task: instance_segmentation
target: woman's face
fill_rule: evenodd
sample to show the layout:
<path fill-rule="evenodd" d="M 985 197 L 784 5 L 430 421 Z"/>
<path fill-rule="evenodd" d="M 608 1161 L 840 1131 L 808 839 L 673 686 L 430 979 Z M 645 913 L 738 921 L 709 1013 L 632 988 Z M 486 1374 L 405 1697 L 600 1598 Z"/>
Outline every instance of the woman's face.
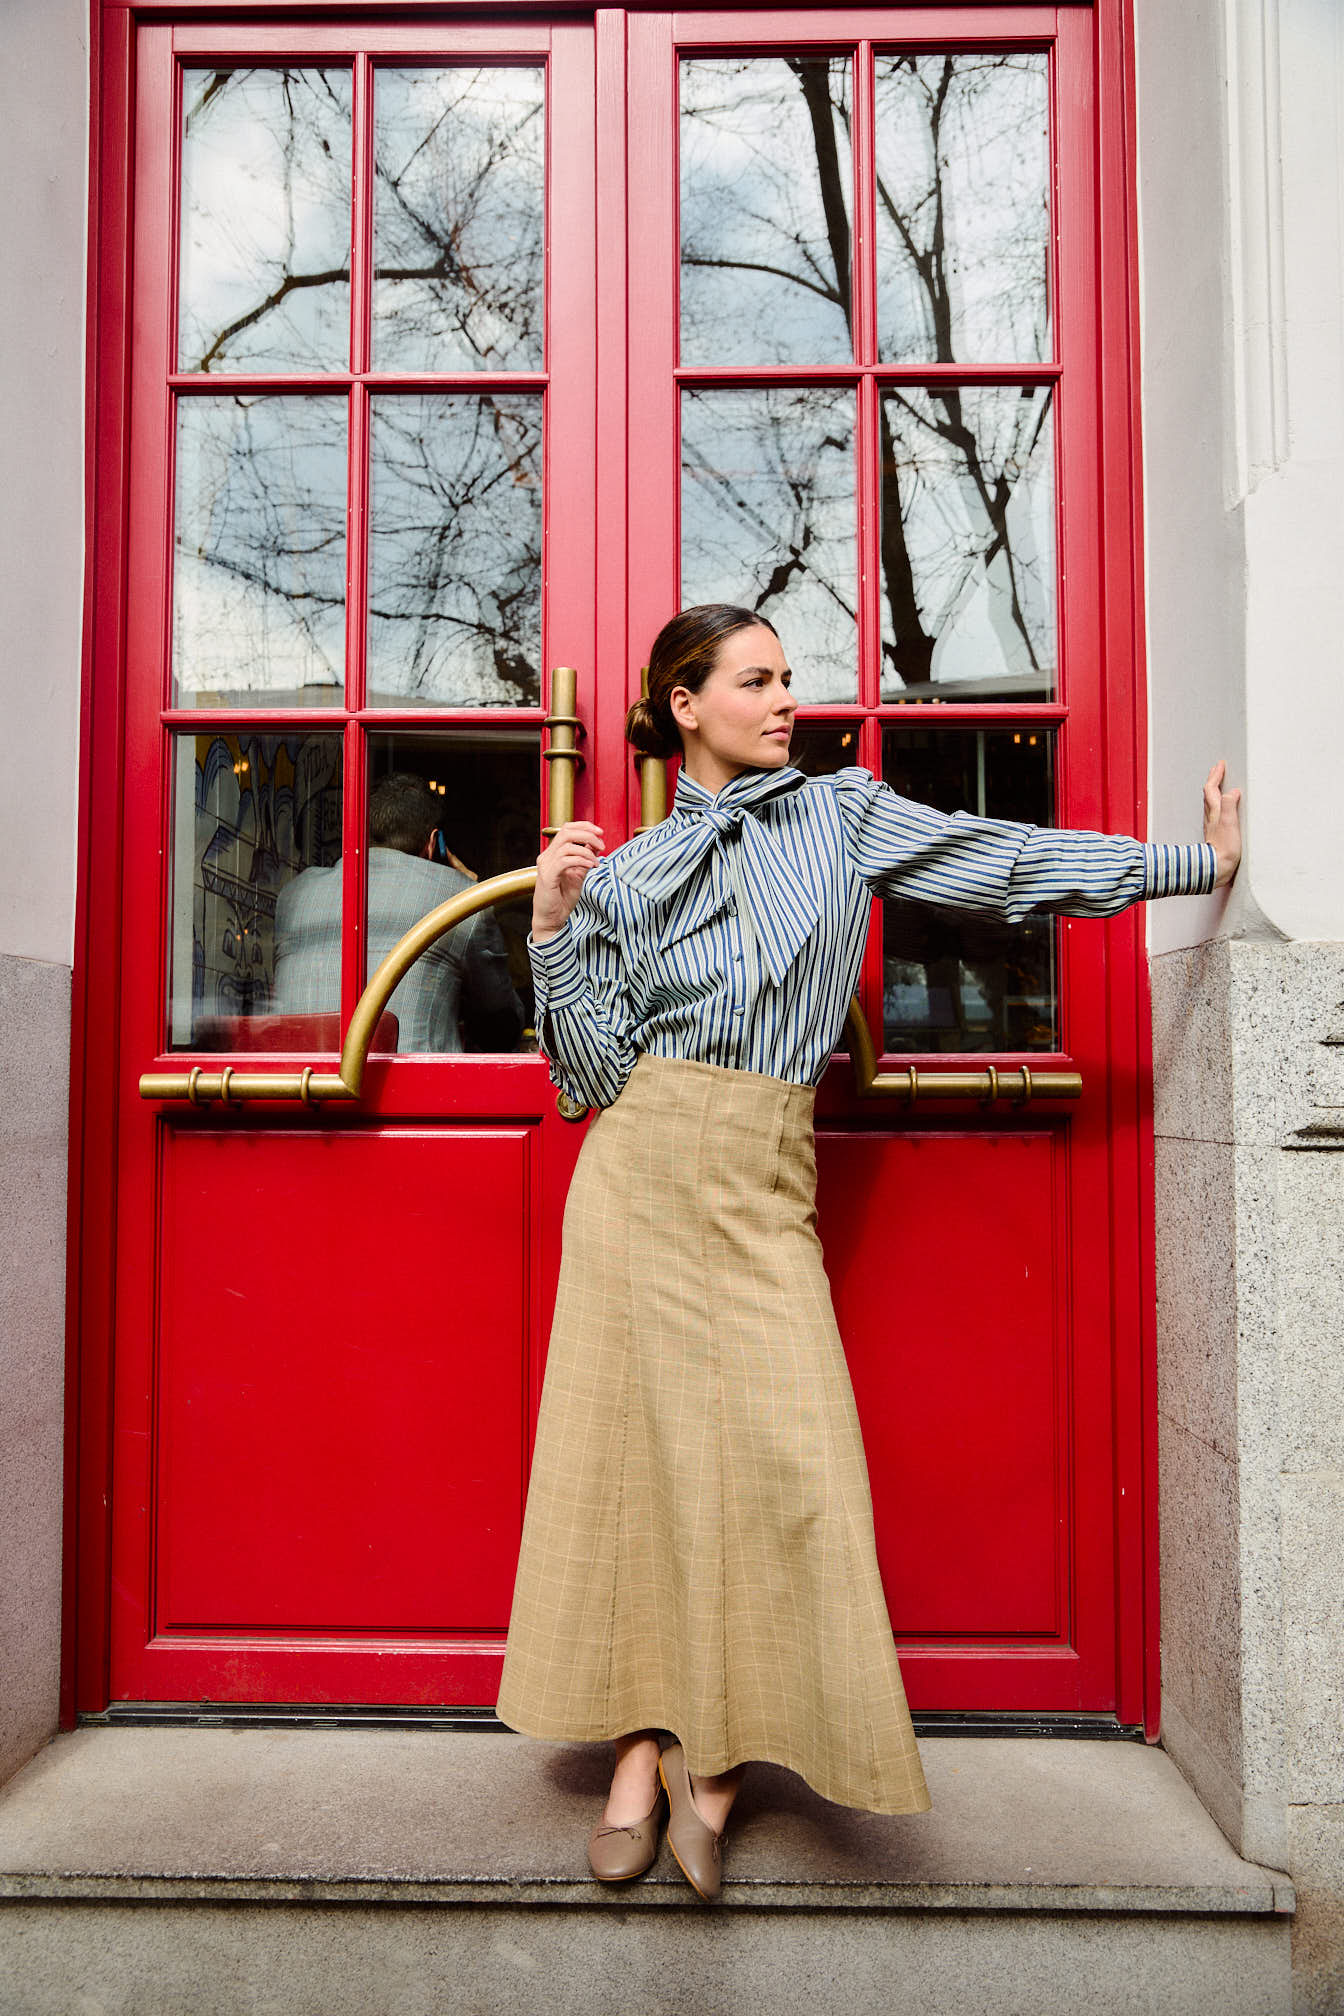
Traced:
<path fill-rule="evenodd" d="M 782 768 L 788 763 L 793 718 L 798 705 L 790 690 L 792 675 L 779 639 L 765 626 L 754 626 L 733 633 L 720 647 L 713 670 L 696 694 L 683 687 L 674 688 L 670 700 L 672 713 L 688 745 L 694 740 L 703 756 L 732 771 L 746 766 Z"/>

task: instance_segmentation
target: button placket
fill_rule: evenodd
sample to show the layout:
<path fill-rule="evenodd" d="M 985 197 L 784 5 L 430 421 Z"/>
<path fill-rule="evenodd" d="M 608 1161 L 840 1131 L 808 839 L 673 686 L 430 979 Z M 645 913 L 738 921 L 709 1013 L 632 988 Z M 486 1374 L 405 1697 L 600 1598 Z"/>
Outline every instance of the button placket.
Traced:
<path fill-rule="evenodd" d="M 736 976 L 736 988 L 739 998 L 731 1002 L 730 1013 L 737 1017 L 744 1017 L 746 1006 L 744 995 L 747 971 L 746 953 L 749 941 L 754 950 L 756 941 L 750 903 L 740 865 L 741 831 L 740 826 L 733 842 L 726 850 L 730 878 L 734 894 L 729 901 L 729 908 L 737 917 L 739 950 L 732 955 L 733 963 L 739 970 Z"/>

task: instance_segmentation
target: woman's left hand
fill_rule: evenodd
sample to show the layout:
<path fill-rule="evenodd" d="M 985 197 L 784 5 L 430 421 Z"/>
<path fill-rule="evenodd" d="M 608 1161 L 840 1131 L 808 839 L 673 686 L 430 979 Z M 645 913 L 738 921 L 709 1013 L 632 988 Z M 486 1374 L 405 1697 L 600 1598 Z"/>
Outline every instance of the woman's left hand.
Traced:
<path fill-rule="evenodd" d="M 1218 859 L 1218 869 L 1215 888 L 1230 883 L 1236 874 L 1242 852 L 1239 816 L 1240 788 L 1226 790 L 1222 788 L 1226 775 L 1226 763 L 1221 759 L 1212 766 L 1203 788 L 1204 808 L 1204 840 L 1214 846 Z"/>

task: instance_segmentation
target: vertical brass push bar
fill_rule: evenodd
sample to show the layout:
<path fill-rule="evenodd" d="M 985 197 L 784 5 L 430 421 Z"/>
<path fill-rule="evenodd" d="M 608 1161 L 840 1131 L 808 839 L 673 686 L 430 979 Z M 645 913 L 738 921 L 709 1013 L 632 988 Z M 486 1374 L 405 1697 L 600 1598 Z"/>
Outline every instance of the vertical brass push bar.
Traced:
<path fill-rule="evenodd" d="M 544 719 L 544 725 L 550 732 L 549 744 L 542 752 L 543 758 L 552 765 L 548 781 L 548 806 L 551 822 L 542 827 L 545 839 L 552 839 L 560 826 L 573 818 L 576 775 L 585 762 L 577 747 L 577 737 L 585 731 L 576 713 L 577 673 L 573 667 L 554 667 L 551 677 L 551 709 Z"/>
<path fill-rule="evenodd" d="M 639 834 L 662 822 L 667 815 L 667 773 L 665 760 L 654 756 L 641 755 L 639 762 L 641 802 L 641 820 L 634 830 Z M 645 699 L 648 695 L 648 665 L 641 667 L 641 694 Z"/>

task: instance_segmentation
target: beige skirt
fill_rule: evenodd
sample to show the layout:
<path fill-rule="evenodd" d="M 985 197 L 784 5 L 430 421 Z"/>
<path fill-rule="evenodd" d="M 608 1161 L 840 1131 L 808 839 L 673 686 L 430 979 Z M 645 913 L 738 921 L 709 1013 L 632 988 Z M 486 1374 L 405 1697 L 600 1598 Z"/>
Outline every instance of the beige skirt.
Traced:
<path fill-rule="evenodd" d="M 828 1801 L 884 1813 L 922 1812 L 932 1806 L 910 1718 L 875 1554 L 871 1496 L 860 1428 L 816 1229 L 815 1090 L 766 1075 L 641 1053 L 617 1100 L 590 1120 L 565 1205 L 561 1265 L 497 1714 L 507 1726 L 540 1739 L 593 1741 L 652 1727 L 680 1739 L 692 1770 L 708 1776 L 750 1759 L 791 1768 Z"/>

